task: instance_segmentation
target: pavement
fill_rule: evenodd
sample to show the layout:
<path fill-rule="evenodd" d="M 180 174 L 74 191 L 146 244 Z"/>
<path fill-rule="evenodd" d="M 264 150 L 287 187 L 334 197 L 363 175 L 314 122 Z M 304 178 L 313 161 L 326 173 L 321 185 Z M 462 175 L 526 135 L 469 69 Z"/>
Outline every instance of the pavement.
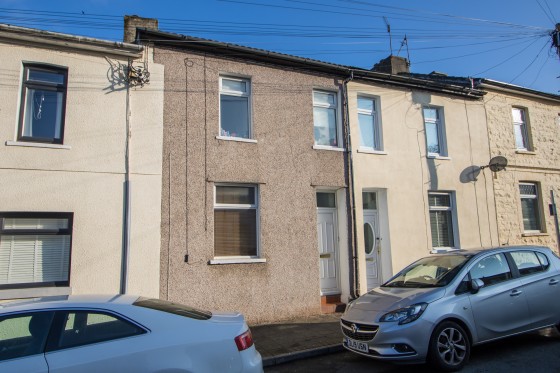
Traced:
<path fill-rule="evenodd" d="M 305 358 L 342 351 L 342 335 L 339 324 L 341 313 L 323 314 L 287 320 L 275 323 L 260 325 L 250 325 L 251 330 L 256 348 L 260 353 L 265 367 Z"/>

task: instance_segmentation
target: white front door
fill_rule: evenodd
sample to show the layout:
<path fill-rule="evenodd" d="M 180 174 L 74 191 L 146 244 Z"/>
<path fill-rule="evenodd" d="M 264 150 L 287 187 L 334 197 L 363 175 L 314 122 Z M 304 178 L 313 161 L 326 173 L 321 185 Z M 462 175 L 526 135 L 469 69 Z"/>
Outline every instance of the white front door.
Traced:
<path fill-rule="evenodd" d="M 379 235 L 378 212 L 374 210 L 364 210 L 364 242 L 366 267 L 367 287 L 368 291 L 380 285 L 381 283 L 380 257 L 381 247 L 381 241 Z"/>
<path fill-rule="evenodd" d="M 318 217 L 317 221 L 320 268 L 320 277 L 321 295 L 334 294 L 340 293 L 338 273 L 337 242 L 338 241 L 336 215 L 336 209 L 318 209 Z"/>

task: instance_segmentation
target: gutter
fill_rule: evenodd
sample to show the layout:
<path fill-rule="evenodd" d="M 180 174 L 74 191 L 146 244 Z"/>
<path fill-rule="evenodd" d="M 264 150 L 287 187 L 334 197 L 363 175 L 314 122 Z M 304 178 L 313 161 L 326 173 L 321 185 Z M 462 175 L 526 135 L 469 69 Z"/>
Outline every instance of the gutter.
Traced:
<path fill-rule="evenodd" d="M 545 100 L 549 100 L 556 103 L 560 103 L 560 95 L 548 93 L 537 91 L 523 87 L 501 82 L 488 79 L 482 79 L 479 87 L 482 88 L 494 90 L 506 93 L 519 95 L 528 97 L 533 98 Z"/>
<path fill-rule="evenodd" d="M 138 58 L 142 56 L 143 46 L 120 42 L 114 42 L 98 39 L 35 29 L 2 24 L 0 24 L 0 41 L 12 42 L 28 43 L 32 44 L 58 47 L 58 49 L 70 49 L 100 53 L 132 58 Z"/>

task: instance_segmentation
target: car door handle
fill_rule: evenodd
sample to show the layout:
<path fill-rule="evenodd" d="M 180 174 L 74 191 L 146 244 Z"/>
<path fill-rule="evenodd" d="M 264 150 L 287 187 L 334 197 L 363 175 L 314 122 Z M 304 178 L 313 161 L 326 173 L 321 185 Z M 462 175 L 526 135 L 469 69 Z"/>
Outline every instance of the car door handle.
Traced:
<path fill-rule="evenodd" d="M 517 296 L 521 295 L 522 293 L 522 291 L 517 290 L 513 290 L 510 294 L 510 296 L 514 297 Z"/>
<path fill-rule="evenodd" d="M 560 282 L 559 281 L 555 279 L 551 279 L 549 283 L 549 285 L 556 285 Z"/>

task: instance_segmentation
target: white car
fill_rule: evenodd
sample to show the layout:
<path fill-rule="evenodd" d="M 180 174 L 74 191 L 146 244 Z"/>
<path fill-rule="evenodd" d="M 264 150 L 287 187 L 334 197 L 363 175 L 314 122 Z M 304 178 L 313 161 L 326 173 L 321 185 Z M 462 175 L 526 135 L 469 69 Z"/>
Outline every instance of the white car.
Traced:
<path fill-rule="evenodd" d="M 262 360 L 253 343 L 252 336 L 243 316 L 238 313 L 212 313 L 161 300 L 144 298 L 127 295 L 111 296 L 80 296 L 50 297 L 0 304 L 0 373 L 17 372 L 37 373 L 102 372 L 263 372 Z"/>

